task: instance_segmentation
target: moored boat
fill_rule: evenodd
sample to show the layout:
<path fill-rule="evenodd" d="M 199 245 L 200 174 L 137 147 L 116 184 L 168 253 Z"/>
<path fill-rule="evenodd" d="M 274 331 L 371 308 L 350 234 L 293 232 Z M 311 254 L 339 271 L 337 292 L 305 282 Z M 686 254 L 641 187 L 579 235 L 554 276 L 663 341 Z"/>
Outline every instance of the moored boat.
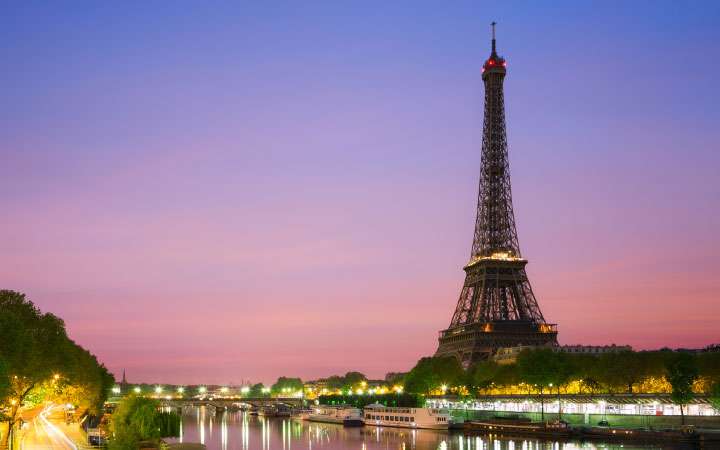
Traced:
<path fill-rule="evenodd" d="M 430 408 L 388 407 L 376 403 L 376 404 L 367 405 L 364 409 L 364 417 L 366 425 L 408 428 L 441 429 L 449 429 L 454 422 L 448 411 L 444 409 Z"/>
<path fill-rule="evenodd" d="M 264 405 L 258 412 L 259 415 L 266 417 L 289 417 L 291 414 L 291 410 L 289 406 L 282 403 L 276 403 L 272 404 Z"/>
<path fill-rule="evenodd" d="M 347 406 L 320 406 L 314 408 L 312 412 L 307 415 L 307 420 L 314 422 L 319 422 L 341 424 L 345 426 L 363 426 L 364 424 L 362 413 L 358 408 Z"/>

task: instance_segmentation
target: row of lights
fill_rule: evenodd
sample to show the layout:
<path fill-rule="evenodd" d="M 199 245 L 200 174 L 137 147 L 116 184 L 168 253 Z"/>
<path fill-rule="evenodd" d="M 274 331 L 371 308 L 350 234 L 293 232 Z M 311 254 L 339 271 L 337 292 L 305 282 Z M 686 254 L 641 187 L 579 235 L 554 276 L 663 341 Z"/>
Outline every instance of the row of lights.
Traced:
<path fill-rule="evenodd" d="M 156 386 L 154 390 L 155 394 L 161 394 L 164 390 L 162 386 Z M 115 394 L 121 394 L 121 389 L 118 385 L 112 388 L 112 392 Z M 245 394 L 249 393 L 250 389 L 248 386 L 245 386 L 240 389 L 241 394 Z M 203 394 L 207 392 L 207 388 L 204 386 L 200 386 L 198 389 L 198 393 Z M 177 387 L 177 394 L 185 394 L 185 388 L 183 387 Z M 229 388 L 227 387 L 220 388 L 220 392 L 225 394 L 229 392 Z M 139 387 L 134 387 L 133 392 L 137 394 L 141 393 L 142 389 Z M 270 393 L 270 388 L 263 387 L 261 391 L 264 393 Z M 282 390 L 285 392 L 285 389 Z"/>

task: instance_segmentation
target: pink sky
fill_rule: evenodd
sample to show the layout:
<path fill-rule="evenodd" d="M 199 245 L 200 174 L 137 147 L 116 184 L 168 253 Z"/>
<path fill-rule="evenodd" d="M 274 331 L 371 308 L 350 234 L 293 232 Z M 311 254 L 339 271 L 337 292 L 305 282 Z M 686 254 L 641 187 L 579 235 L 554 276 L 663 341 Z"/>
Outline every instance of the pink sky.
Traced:
<path fill-rule="evenodd" d="M 461 287 L 472 238 L 480 154 L 483 92 L 479 69 L 490 48 L 481 24 L 500 21 L 499 52 L 509 59 L 506 102 L 514 200 L 520 243 L 544 317 L 558 324 L 561 344 L 630 344 L 636 348 L 697 347 L 719 342 L 720 230 L 720 95 L 716 81 L 720 60 L 713 2 L 697 8 L 588 5 L 500 7 L 491 16 L 471 2 L 444 7 L 385 5 L 381 15 L 361 6 L 314 5 L 300 11 L 250 6 L 252 14 L 232 8 L 190 11 L 36 10 L 29 7 L 11 11 L 5 59 L 14 69 L 1 75 L 6 93 L 0 112 L 1 287 L 23 291 L 44 310 L 64 317 L 70 335 L 99 356 L 118 376 L 125 368 L 131 381 L 193 383 L 271 382 L 280 375 L 314 378 L 358 369 L 373 377 L 409 369 L 419 357 L 435 352 L 438 331 L 448 326 Z M 671 64 L 677 54 L 691 63 Z"/>

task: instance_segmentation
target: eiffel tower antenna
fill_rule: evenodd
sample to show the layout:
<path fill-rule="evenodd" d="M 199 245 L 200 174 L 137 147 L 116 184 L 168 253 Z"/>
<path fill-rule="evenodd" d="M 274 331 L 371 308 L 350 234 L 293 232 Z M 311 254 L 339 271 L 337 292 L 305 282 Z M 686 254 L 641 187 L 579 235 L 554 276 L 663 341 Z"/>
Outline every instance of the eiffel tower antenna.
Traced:
<path fill-rule="evenodd" d="M 495 30 L 496 22 L 493 21 L 491 24 L 492 34 L 492 50 L 491 54 L 494 55 L 496 55 L 496 34 Z"/>

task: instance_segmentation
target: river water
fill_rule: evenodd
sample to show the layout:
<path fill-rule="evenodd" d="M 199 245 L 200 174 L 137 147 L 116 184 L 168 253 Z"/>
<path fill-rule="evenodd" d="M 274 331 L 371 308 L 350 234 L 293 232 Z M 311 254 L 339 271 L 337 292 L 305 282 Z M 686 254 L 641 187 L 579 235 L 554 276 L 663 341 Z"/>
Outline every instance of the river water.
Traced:
<path fill-rule="evenodd" d="M 663 450 L 681 448 L 672 446 L 567 442 L 521 438 L 503 438 L 475 435 L 466 435 L 462 433 L 366 426 L 358 428 L 345 428 L 340 425 L 316 423 L 287 418 L 264 418 L 241 412 L 225 412 L 215 415 L 212 408 L 195 407 L 183 409 L 181 435 L 175 442 L 203 442 L 209 450 L 398 450 L 566 450 L 584 449 Z"/>

